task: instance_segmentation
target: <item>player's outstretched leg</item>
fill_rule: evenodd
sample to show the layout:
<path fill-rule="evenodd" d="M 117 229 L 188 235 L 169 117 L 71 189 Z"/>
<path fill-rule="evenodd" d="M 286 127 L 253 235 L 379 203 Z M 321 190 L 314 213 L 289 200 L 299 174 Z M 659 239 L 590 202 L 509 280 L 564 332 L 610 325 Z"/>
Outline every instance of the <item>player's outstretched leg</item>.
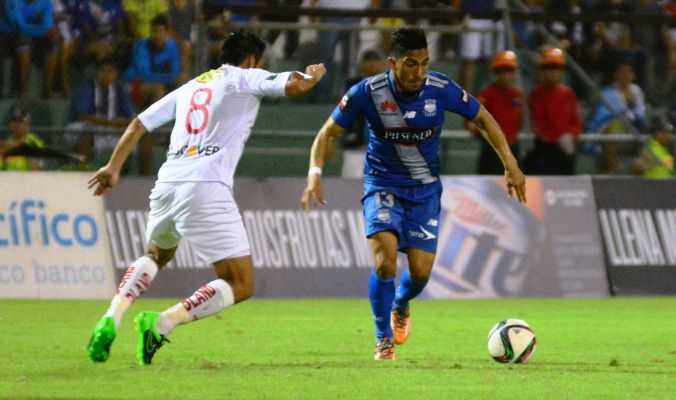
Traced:
<path fill-rule="evenodd" d="M 119 327 L 123 314 L 136 299 L 148 289 L 158 270 L 158 267 L 154 260 L 147 256 L 143 256 L 132 263 L 123 277 L 114 297 L 108 310 L 96 325 L 93 332 L 87 347 L 87 352 L 89 359 L 93 362 L 104 362 L 109 358 L 111 346 L 116 336 L 116 332 Z"/>
<path fill-rule="evenodd" d="M 394 298 L 395 286 L 393 277 L 385 279 L 378 276 L 376 272 L 372 271 L 369 282 L 369 296 L 374 317 L 376 332 L 376 344 L 374 352 L 374 357 L 376 360 L 385 359 L 395 360 L 394 346 L 392 340 L 392 331 L 390 325 L 390 310 L 392 302 Z"/>
<path fill-rule="evenodd" d="M 137 358 L 140 365 L 151 364 L 154 356 L 158 349 L 167 341 L 167 336 L 179 325 L 205 318 L 218 313 L 235 302 L 232 288 L 224 279 L 217 279 L 201 287 L 191 296 L 161 313 L 150 312 L 146 311 L 142 312 L 135 318 L 136 328 L 139 338 L 137 353 Z"/>

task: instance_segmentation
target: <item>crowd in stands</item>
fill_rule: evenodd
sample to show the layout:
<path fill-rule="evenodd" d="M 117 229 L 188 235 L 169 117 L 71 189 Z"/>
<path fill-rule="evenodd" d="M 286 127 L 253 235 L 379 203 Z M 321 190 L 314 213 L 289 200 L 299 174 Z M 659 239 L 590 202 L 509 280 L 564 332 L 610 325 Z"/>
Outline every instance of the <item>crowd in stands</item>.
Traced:
<path fill-rule="evenodd" d="M 300 6 L 312 8 L 375 9 L 430 8 L 465 11 L 463 19 L 448 20 L 447 25 L 463 26 L 460 35 L 428 34 L 432 63 L 455 62 L 460 66 L 454 80 L 477 95 L 487 82 L 477 82 L 477 67 L 489 65 L 495 54 L 506 49 L 506 34 L 512 32 L 514 54 L 524 75 L 533 76 L 540 70 L 543 80 L 531 95 L 538 96 L 549 75 L 560 74 L 552 79 L 566 82 L 571 93 L 592 111 L 588 117 L 577 116 L 580 125 L 561 133 L 575 137 L 581 132 L 615 133 L 631 131 L 627 124 L 644 133 L 651 131 L 645 106 L 676 110 L 676 24 L 654 24 L 647 18 L 633 24 L 622 20 L 588 22 L 554 22 L 516 21 L 507 29 L 502 22 L 484 17 L 505 2 L 514 12 L 567 14 L 610 13 L 617 15 L 670 15 L 676 19 L 676 0 L 527 0 L 503 2 L 491 0 L 349 0 L 339 1 L 317 0 L 68 0 L 5 0 L 0 3 L 0 94 L 7 98 L 21 100 L 58 98 L 71 100 L 69 130 L 82 130 L 81 134 L 66 137 L 68 143 L 89 160 L 93 151 L 109 149 L 112 144 L 94 140 L 96 129 L 122 128 L 139 112 L 194 75 L 198 27 L 204 27 L 208 68 L 217 66 L 220 43 L 231 32 L 231 23 L 247 23 L 256 30 L 259 21 L 284 22 L 304 21 L 349 25 L 379 24 L 385 26 L 443 24 L 436 20 L 396 18 L 301 18 L 262 12 L 258 15 L 232 14 L 230 6 Z M 329 74 L 308 98 L 312 102 L 336 102 L 344 89 L 341 83 L 352 74 L 360 74 L 358 59 L 365 63 L 376 51 L 383 59 L 388 52 L 388 33 L 363 43 L 347 32 L 332 30 L 318 31 L 311 43 L 302 43 L 299 30 L 268 29 L 260 32 L 269 43 L 283 39 L 281 59 L 325 63 Z M 558 48 L 603 86 L 601 101 L 579 75 L 570 73 L 570 68 L 542 68 L 541 51 L 549 47 Z M 611 146 L 586 145 L 581 150 L 599 155 L 600 171 L 610 174 L 617 172 L 620 148 Z M 547 91 L 541 101 L 528 100 L 533 113 L 541 112 L 550 97 Z M 141 145 L 141 160 L 149 160 L 153 143 Z M 537 135 L 546 130 L 531 119 L 530 128 Z M 140 162 L 141 173 L 150 173 L 150 161 Z M 38 93 L 30 81 L 37 81 L 42 85 Z M 482 93 L 481 98 L 489 102 L 491 93 Z M 547 141 L 536 142 L 542 152 Z M 676 111 L 664 118 L 676 119 Z M 511 145 L 518 142 L 514 131 Z"/>

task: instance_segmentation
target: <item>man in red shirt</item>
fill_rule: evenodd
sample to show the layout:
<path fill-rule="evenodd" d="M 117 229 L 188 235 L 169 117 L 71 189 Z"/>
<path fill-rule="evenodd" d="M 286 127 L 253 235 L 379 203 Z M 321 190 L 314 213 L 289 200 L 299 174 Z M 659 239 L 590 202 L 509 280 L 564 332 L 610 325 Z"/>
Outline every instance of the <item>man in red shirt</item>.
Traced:
<path fill-rule="evenodd" d="M 491 69 L 496 77 L 495 81 L 483 89 L 477 97 L 480 103 L 491 113 L 502 129 L 513 153 L 518 160 L 519 155 L 518 132 L 522 128 L 524 96 L 521 90 L 513 85 L 518 64 L 515 53 L 511 51 L 504 51 L 496 54 L 491 63 Z M 467 121 L 466 126 L 481 142 L 481 147 L 477 171 L 481 175 L 504 175 L 504 167 L 500 159 L 491 146 L 481 135 L 480 131 L 471 121 Z"/>
<path fill-rule="evenodd" d="M 536 137 L 534 147 L 526 157 L 524 163 L 526 173 L 536 175 L 573 175 L 575 171 L 575 163 L 576 141 L 580 133 L 582 125 L 578 102 L 575 94 L 570 87 L 560 83 L 566 64 L 565 56 L 559 48 L 550 48 L 542 51 L 539 64 L 540 68 L 541 82 L 532 91 L 529 100 L 529 107 L 531 119 L 531 126 Z"/>

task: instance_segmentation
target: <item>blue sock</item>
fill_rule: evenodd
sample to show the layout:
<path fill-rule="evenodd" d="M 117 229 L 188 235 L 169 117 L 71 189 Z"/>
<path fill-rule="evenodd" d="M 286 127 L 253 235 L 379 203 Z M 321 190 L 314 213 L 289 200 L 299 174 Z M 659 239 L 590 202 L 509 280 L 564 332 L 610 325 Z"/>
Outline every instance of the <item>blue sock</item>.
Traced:
<path fill-rule="evenodd" d="M 395 290 L 394 277 L 389 279 L 382 279 L 372 270 L 369 282 L 369 296 L 375 324 L 377 338 L 389 337 L 393 336 L 390 324 L 390 315 L 392 302 L 394 298 Z"/>
<path fill-rule="evenodd" d="M 408 308 L 409 301 L 418 296 L 422 291 L 426 285 L 427 281 L 422 284 L 416 284 L 410 276 L 409 270 L 405 269 L 402 274 L 401 279 L 400 285 L 396 291 L 396 296 L 394 300 L 393 305 L 399 307 Z"/>

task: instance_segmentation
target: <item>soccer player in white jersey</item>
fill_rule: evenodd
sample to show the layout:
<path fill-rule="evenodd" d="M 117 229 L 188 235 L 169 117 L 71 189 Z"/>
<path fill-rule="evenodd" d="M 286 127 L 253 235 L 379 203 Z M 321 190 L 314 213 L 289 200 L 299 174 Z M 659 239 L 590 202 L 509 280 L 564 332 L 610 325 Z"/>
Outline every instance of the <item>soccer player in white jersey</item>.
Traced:
<path fill-rule="evenodd" d="M 155 186 L 150 193 L 150 210 L 146 232 L 147 254 L 133 262 L 123 277 L 108 310 L 96 326 L 88 346 L 88 357 L 94 362 L 106 362 L 124 311 L 150 286 L 157 272 L 171 260 L 181 239 L 185 239 L 202 260 L 214 266 L 218 279 L 204 285 L 191 296 L 161 313 L 144 311 L 135 317 L 135 322 L 139 337 L 137 356 L 140 364 L 150 364 L 155 353 L 176 326 L 217 314 L 225 308 L 250 298 L 254 292 L 253 266 L 246 232 L 232 193 L 234 172 L 252 128 L 263 96 L 297 96 L 307 92 L 319 82 L 326 71 L 322 64 L 308 66 L 304 74 L 297 72 L 272 73 L 255 67 L 260 66 L 265 43 L 255 35 L 245 30 L 230 35 L 223 45 L 221 56 L 222 66 L 201 75 L 175 90 L 151 106 L 130 123 L 117 145 L 107 165 L 96 172 L 89 181 L 89 189 L 94 188 L 94 196 L 107 194 L 118 182 L 120 169 L 135 146 L 144 134 L 170 121 L 175 120 L 166 162 L 160 168 Z"/>

